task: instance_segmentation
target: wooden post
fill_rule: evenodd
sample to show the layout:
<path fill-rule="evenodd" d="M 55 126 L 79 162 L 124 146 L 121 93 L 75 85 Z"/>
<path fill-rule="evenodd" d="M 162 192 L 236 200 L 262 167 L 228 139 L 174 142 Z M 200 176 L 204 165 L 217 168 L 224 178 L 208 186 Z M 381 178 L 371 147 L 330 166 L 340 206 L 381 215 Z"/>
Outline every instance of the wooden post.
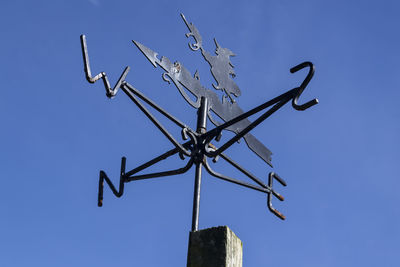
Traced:
<path fill-rule="evenodd" d="M 219 226 L 198 231 L 190 232 L 187 267 L 242 267 L 242 256 L 243 252 L 242 249 L 243 245 L 240 239 L 226 226 Z"/>

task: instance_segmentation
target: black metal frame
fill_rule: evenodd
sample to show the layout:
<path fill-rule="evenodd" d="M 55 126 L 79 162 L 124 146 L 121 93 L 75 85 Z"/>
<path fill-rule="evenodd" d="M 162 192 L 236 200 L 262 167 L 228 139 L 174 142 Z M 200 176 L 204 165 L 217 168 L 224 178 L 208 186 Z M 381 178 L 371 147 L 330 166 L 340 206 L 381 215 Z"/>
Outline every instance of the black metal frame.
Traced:
<path fill-rule="evenodd" d="M 244 136 L 292 99 L 292 106 L 297 110 L 304 110 L 318 103 L 317 98 L 303 104 L 298 104 L 298 99 L 314 75 L 314 65 L 310 62 L 304 62 L 292 68 L 289 72 L 294 73 L 308 66 L 309 72 L 301 85 L 250 110 L 208 131 L 206 129 L 208 107 L 207 98 L 202 96 L 198 110 L 197 130 L 193 130 L 166 111 L 144 95 L 133 86 L 125 81 L 130 67 L 126 67 L 115 86 L 111 88 L 109 81 L 104 71 L 92 78 L 85 35 L 81 35 L 81 41 L 85 72 L 87 80 L 93 83 L 102 78 L 108 98 L 114 97 L 120 88 L 126 94 L 166 137 L 173 144 L 174 148 L 151 160 L 127 172 L 125 171 L 126 163 L 126 158 L 122 157 L 119 186 L 118 191 L 104 171 L 100 171 L 98 198 L 98 206 L 102 206 L 104 181 L 108 184 L 115 196 L 122 197 L 124 190 L 124 184 L 131 181 L 175 175 L 187 172 L 192 166 L 196 164 L 196 174 L 195 178 L 192 225 L 192 231 L 198 231 L 201 173 L 203 164 L 206 171 L 214 177 L 267 194 L 267 201 L 269 210 L 284 221 L 285 216 L 272 206 L 272 195 L 283 202 L 283 197 L 273 189 L 273 179 L 277 180 L 281 185 L 286 186 L 286 182 L 275 173 L 270 172 L 268 184 L 265 183 L 223 153 L 228 148 Z M 270 108 L 244 129 L 218 148 L 211 143 L 212 140 L 220 141 L 221 132 L 228 127 L 257 113 Z M 241 181 L 219 173 L 211 168 L 207 158 L 212 158 L 215 163 L 220 157 L 256 183 L 256 185 Z M 178 153 L 182 160 L 189 159 L 183 167 L 173 170 L 144 174 L 136 174 L 151 166 Z M 140 100 L 146 103 L 181 128 L 182 138 L 186 140 L 191 139 L 183 143 L 178 142 L 146 107 Z"/>

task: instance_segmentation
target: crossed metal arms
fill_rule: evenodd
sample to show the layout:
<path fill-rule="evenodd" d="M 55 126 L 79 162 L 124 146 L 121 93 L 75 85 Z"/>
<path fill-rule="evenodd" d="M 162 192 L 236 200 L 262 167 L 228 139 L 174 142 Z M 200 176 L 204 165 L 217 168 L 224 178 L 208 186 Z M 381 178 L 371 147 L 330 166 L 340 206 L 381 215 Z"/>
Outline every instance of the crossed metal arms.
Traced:
<path fill-rule="evenodd" d="M 318 99 L 314 99 L 303 104 L 298 104 L 298 100 L 304 90 L 313 76 L 314 72 L 314 65 L 310 62 L 304 62 L 290 69 L 290 73 L 294 73 L 304 68 L 308 67 L 309 71 L 306 77 L 299 87 L 294 88 L 281 95 L 270 100 L 220 125 L 209 131 L 202 133 L 196 132 L 153 102 L 125 80 L 130 68 L 126 67 L 122 74 L 113 88 L 111 88 L 109 81 L 105 72 L 102 72 L 92 77 L 85 35 L 81 35 L 81 42 L 84 65 L 87 80 L 92 83 L 102 79 L 105 87 L 107 97 L 111 98 L 115 96 L 120 88 L 125 93 L 167 138 L 174 146 L 174 148 L 151 160 L 127 172 L 126 171 L 126 157 L 122 158 L 121 163 L 120 180 L 118 190 L 113 184 L 104 171 L 100 171 L 98 198 L 98 206 L 102 206 L 103 196 L 104 181 L 107 183 L 115 196 L 120 197 L 123 195 L 125 183 L 132 181 L 169 176 L 185 173 L 195 164 L 201 162 L 209 174 L 217 178 L 252 189 L 262 192 L 267 194 L 267 201 L 269 210 L 284 221 L 285 216 L 273 207 L 272 202 L 272 195 L 282 201 L 285 199 L 273 189 L 273 179 L 277 180 L 281 185 L 286 186 L 286 182 L 275 173 L 270 171 L 269 175 L 268 184 L 266 184 L 223 153 L 223 152 L 292 99 L 292 107 L 298 110 L 304 110 L 318 103 Z M 265 112 L 253 122 L 233 137 L 218 148 L 211 143 L 211 140 L 220 141 L 222 131 L 238 122 L 268 108 Z M 232 178 L 228 176 L 218 173 L 211 168 L 207 158 L 212 158 L 215 163 L 220 157 L 237 169 L 257 184 L 256 185 Z M 138 173 L 159 162 L 178 153 L 182 160 L 189 159 L 184 167 L 172 170 L 145 174 L 138 174 Z M 145 106 L 140 100 L 144 102 L 166 117 L 181 128 L 182 139 L 186 140 L 191 139 L 183 143 L 178 142 Z"/>

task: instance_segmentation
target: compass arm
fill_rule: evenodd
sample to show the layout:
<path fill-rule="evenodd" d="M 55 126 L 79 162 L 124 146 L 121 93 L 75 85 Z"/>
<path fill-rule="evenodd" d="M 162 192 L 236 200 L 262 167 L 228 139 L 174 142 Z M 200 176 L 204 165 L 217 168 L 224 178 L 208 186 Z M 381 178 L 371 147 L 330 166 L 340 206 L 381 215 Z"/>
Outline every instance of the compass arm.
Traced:
<path fill-rule="evenodd" d="M 208 142 L 214 138 L 220 135 L 221 131 L 234 124 L 256 113 L 273 105 L 275 105 L 267 111 L 235 136 L 228 141 L 217 150 L 206 155 L 214 157 L 224 151 L 253 129 L 279 109 L 284 105 L 292 98 L 292 106 L 297 110 L 303 111 L 316 104 L 318 104 L 318 100 L 314 99 L 304 104 L 300 105 L 297 104 L 298 99 L 312 78 L 315 71 L 313 64 L 310 62 L 304 62 L 296 66 L 291 69 L 291 73 L 294 73 L 306 67 L 309 67 L 309 71 L 306 77 L 300 86 L 296 88 L 292 89 L 287 92 L 264 103 L 255 108 L 236 117 L 218 126 L 212 130 L 205 134 Z"/>
<path fill-rule="evenodd" d="M 221 131 L 242 120 L 247 118 L 271 106 L 284 100 L 286 104 L 295 94 L 297 88 L 295 89 L 289 90 L 289 91 L 264 103 L 236 117 L 226 122 L 221 124 L 212 130 L 211 130 L 204 134 L 205 137 L 209 137 L 211 141 L 215 136 L 218 136 Z"/>
<path fill-rule="evenodd" d="M 205 168 L 209 174 L 217 178 L 239 185 L 252 189 L 262 192 L 267 194 L 267 202 L 269 210 L 282 220 L 285 220 L 285 216 L 273 207 L 271 202 L 272 200 L 272 194 L 276 197 L 281 201 L 285 200 L 284 199 L 280 194 L 274 191 L 272 186 L 273 184 L 273 178 L 274 178 L 279 181 L 282 185 L 286 186 L 286 184 L 283 179 L 282 179 L 277 175 L 274 173 L 270 173 L 269 176 L 269 182 L 268 186 L 262 187 L 256 186 L 252 184 L 241 181 L 224 175 L 212 170 L 207 161 L 208 160 L 204 160 L 204 164 Z"/>
<path fill-rule="evenodd" d="M 178 147 L 180 153 L 185 155 L 190 156 L 190 152 L 188 150 L 181 146 L 181 144 L 175 140 L 172 136 L 160 123 L 137 99 L 134 94 L 140 98 L 158 111 L 176 124 L 180 127 L 189 131 L 191 130 L 176 118 L 164 110 L 153 102 L 132 86 L 126 83 L 125 79 L 130 67 L 126 67 L 124 71 L 113 89 L 110 86 L 109 81 L 104 71 L 100 73 L 94 77 L 92 77 L 91 72 L 88 53 L 87 49 L 86 36 L 81 34 L 81 44 L 85 68 L 86 77 L 89 82 L 93 83 L 102 78 L 106 89 L 106 94 L 109 98 L 115 96 L 119 88 L 122 88 L 124 91 L 131 99 L 145 114 L 157 127 L 174 145 L 177 149 Z"/>
<path fill-rule="evenodd" d="M 81 41 L 81 45 L 84 64 L 84 68 L 86 75 L 86 79 L 87 79 L 89 83 L 95 83 L 97 80 L 102 79 L 105 87 L 107 97 L 111 98 L 111 97 L 115 96 L 117 92 L 121 86 L 122 83 L 125 79 L 130 69 L 129 65 L 125 68 L 119 79 L 115 85 L 114 88 L 111 88 L 108 78 L 105 72 L 101 72 L 95 76 L 93 77 L 92 77 L 89 59 L 87 45 L 86 38 L 85 34 L 80 36 Z"/>
<path fill-rule="evenodd" d="M 132 171 L 125 172 L 126 160 L 125 156 L 122 158 L 121 163 L 120 181 L 118 191 L 104 171 L 100 171 L 99 187 L 98 196 L 98 206 L 100 207 L 102 206 L 103 198 L 104 180 L 107 183 L 114 195 L 118 197 L 118 198 L 122 196 L 124 191 L 124 183 L 134 180 L 145 179 L 146 175 L 136 176 L 132 176 L 135 174 L 169 157 L 174 155 L 180 151 L 176 147 L 151 160 L 131 170 Z M 169 171 L 173 173 L 171 175 L 183 173 L 186 168 L 190 168 L 193 164 L 190 159 L 188 163 L 184 168 L 178 169 L 174 171 Z M 191 140 L 183 144 L 184 147 L 189 147 L 191 144 Z M 146 177 L 147 178 L 160 177 L 165 175 L 154 176 L 154 173 L 152 177 Z M 134 179 L 131 178 L 134 177 Z"/>
<path fill-rule="evenodd" d="M 202 163 L 204 163 L 205 168 L 209 174 L 217 178 L 239 185 L 261 192 L 266 193 L 268 193 L 272 190 L 269 188 L 265 188 L 261 187 L 245 182 L 226 176 L 217 172 L 213 170 L 212 169 L 209 164 L 206 160 Z"/>
<path fill-rule="evenodd" d="M 133 175 L 125 178 L 127 182 L 146 179 L 162 177 L 175 175 L 182 174 L 188 171 L 192 166 L 194 162 L 194 159 L 191 158 L 188 162 L 184 167 L 168 171 L 159 172 L 147 174 L 137 175 Z"/>
<path fill-rule="evenodd" d="M 268 186 L 263 183 L 263 182 L 250 172 L 244 168 L 236 162 L 229 157 L 223 153 L 222 153 L 216 158 L 220 157 L 226 161 L 241 172 L 258 184 L 260 186 L 264 188 L 268 188 Z M 209 147 L 210 147 L 216 150 L 217 148 L 213 145 L 210 142 Z M 215 157 L 213 161 L 217 161 Z"/>
<path fill-rule="evenodd" d="M 138 90 L 128 83 L 126 82 L 125 82 L 121 85 L 124 87 L 132 93 L 139 97 L 141 99 L 149 105 L 155 109 L 159 112 L 177 125 L 182 128 L 187 128 L 188 126 L 183 123 L 178 119 L 160 107 L 153 101 L 147 97 Z"/>
<path fill-rule="evenodd" d="M 153 165 L 174 155 L 179 152 L 179 149 L 175 148 L 172 149 L 153 159 L 135 168 L 130 171 L 126 172 L 125 176 L 126 175 L 128 177 L 149 167 Z M 187 148 L 191 145 L 191 141 L 189 141 L 185 143 L 184 142 L 183 147 Z"/>
<path fill-rule="evenodd" d="M 208 142 L 220 134 L 222 130 L 266 108 L 272 105 L 275 105 L 271 108 L 240 132 L 229 140 L 218 149 L 214 151 L 210 152 L 206 152 L 206 155 L 210 157 L 214 157 L 218 155 L 224 151 L 248 133 L 266 119 L 283 106 L 292 98 L 295 91 L 293 89 L 289 91 L 247 112 L 242 114 L 231 120 L 218 126 L 212 130 L 204 134 Z"/>
<path fill-rule="evenodd" d="M 139 108 L 153 123 L 167 138 L 179 151 L 181 153 L 187 156 L 191 156 L 191 152 L 181 145 L 166 129 L 142 103 L 135 97 L 135 93 L 133 92 L 139 92 L 134 88 L 124 83 L 122 87 L 121 88 L 128 96 Z M 157 110 L 160 111 L 163 115 L 167 114 L 170 116 L 166 116 L 171 119 L 173 115 L 170 115 L 160 108 L 158 106 Z M 193 132 L 189 128 L 185 126 L 182 130 L 182 134 L 186 131 Z M 178 119 L 173 120 L 176 124 L 177 120 Z M 192 134 L 188 136 L 192 138 Z M 154 102 L 153 105 L 155 105 Z"/>

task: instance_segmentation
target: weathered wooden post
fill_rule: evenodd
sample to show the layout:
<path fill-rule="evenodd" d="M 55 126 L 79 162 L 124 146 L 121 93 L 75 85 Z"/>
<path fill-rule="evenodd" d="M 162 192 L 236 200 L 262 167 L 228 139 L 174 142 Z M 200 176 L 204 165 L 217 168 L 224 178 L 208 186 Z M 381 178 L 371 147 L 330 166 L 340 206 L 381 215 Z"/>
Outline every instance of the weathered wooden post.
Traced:
<path fill-rule="evenodd" d="M 243 245 L 240 239 L 235 235 L 231 229 L 226 226 L 219 226 L 198 231 L 190 232 L 187 265 L 187 267 L 242 267 Z"/>

